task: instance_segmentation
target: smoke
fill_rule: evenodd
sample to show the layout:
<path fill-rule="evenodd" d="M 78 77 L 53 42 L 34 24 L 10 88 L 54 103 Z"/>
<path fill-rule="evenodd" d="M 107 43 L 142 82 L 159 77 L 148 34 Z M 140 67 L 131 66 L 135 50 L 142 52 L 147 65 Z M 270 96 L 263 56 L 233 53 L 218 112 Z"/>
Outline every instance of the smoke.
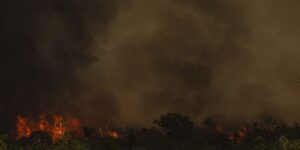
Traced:
<path fill-rule="evenodd" d="M 134 122 L 141 119 L 141 122 L 150 122 L 161 113 L 170 112 L 178 112 L 199 117 L 206 116 L 208 112 L 214 113 L 220 109 L 217 105 L 224 102 L 228 104 L 236 101 L 225 95 L 231 91 L 222 91 L 228 86 L 226 90 L 231 86 L 235 86 L 241 82 L 236 76 L 243 76 L 248 74 L 249 68 L 253 67 L 251 63 L 246 64 L 252 61 L 247 50 L 242 47 L 241 42 L 250 34 L 244 24 L 241 12 L 232 5 L 224 2 L 213 1 L 209 2 L 201 1 L 173 1 L 132 1 L 131 5 L 120 10 L 119 13 L 110 26 L 108 38 L 104 46 L 106 53 L 99 56 L 100 61 L 93 66 L 93 71 L 101 70 L 105 72 L 104 78 L 106 83 L 118 98 L 122 117 L 120 118 L 126 121 Z"/>
<path fill-rule="evenodd" d="M 263 2 L 257 1 L 250 1 L 244 4 L 249 10 L 245 16 L 250 27 L 253 37 L 245 45 L 251 52 L 257 66 L 256 72 L 260 72 L 258 77 L 270 93 L 266 96 L 270 98 L 265 98 L 258 103 L 258 107 L 257 114 L 264 112 L 268 115 L 289 121 L 299 121 L 298 109 L 299 105 L 299 94 L 298 92 L 300 88 L 299 79 L 300 76 L 299 67 L 300 62 L 298 58 L 300 55 L 299 50 L 300 44 L 297 42 L 300 38 L 300 30 L 295 26 L 299 26 L 300 20 L 295 18 L 293 14 L 299 13 L 298 6 L 299 8 L 300 3 L 294 0 L 282 1 L 277 0 L 273 1 L 268 0 Z M 264 105 L 260 105 L 259 106 L 263 101 Z M 260 90 L 261 94 L 263 91 L 264 90 Z"/>
<path fill-rule="evenodd" d="M 238 2 L 234 1 L 185 1 L 175 0 L 161 1 L 133 0 L 130 6 L 126 6 L 119 10 L 118 14 L 113 20 L 109 29 L 109 35 L 103 47 L 106 51 L 97 56 L 101 61 L 94 64 L 90 74 L 94 74 L 100 70 L 105 72 L 102 76 L 105 83 L 117 98 L 120 109 L 121 121 L 127 123 L 137 122 L 142 123 L 150 123 L 162 113 L 171 112 L 178 112 L 188 115 L 201 122 L 205 117 L 214 116 L 227 120 L 245 119 L 252 120 L 268 116 L 290 121 L 299 119 L 297 112 L 299 94 L 295 92 L 300 89 L 298 83 L 299 77 L 299 63 L 297 59 L 299 55 L 297 42 L 299 30 L 296 26 L 299 21 L 290 16 L 296 14 L 297 8 L 294 1 L 267 1 L 263 2 L 257 1 Z"/>
<path fill-rule="evenodd" d="M 93 63 L 97 61 L 97 57 L 93 55 L 90 46 L 93 42 L 93 34 L 105 34 L 106 27 L 118 9 L 114 1 L 104 1 L 92 0 L 88 2 L 83 2 L 79 0 L 69 0 L 65 1 L 55 0 L 38 1 L 34 0 L 24 1 L 11 1 L 6 1 L 1 4 L 1 18 L 4 18 L 0 28 L 1 36 L 1 64 L 2 68 L 1 77 L 1 103 L 0 112 L 2 121 L 1 130 L 8 130 L 14 127 L 15 119 L 17 114 L 32 116 L 38 116 L 39 112 L 54 113 L 70 113 L 75 116 L 82 116 L 81 112 L 89 112 L 95 121 L 95 114 L 96 109 L 100 113 L 107 112 L 106 116 L 101 118 L 100 122 L 111 122 L 110 116 L 118 116 L 116 100 L 112 94 L 108 91 L 102 90 L 93 95 L 87 97 L 89 91 L 87 87 L 83 87 L 79 77 L 78 72 L 88 68 Z M 78 101 L 79 98 L 86 99 L 86 101 Z M 91 105 L 88 110 L 85 105 Z"/>
<path fill-rule="evenodd" d="M 31 0 L 29 1 L 7 1 L 1 7 L 1 16 L 4 20 L 0 28 L 1 36 L 2 62 L 0 107 L 1 117 L 8 122 L 3 124 L 3 128 L 9 128 L 17 114 L 33 115 L 39 112 L 57 112 L 77 116 L 87 125 L 98 125 L 113 124 L 117 125 L 138 124 L 148 124 L 162 113 L 171 112 L 178 112 L 187 115 L 200 122 L 205 118 L 211 116 L 217 116 L 226 120 L 247 119 L 251 120 L 266 116 L 289 120 L 299 120 L 298 109 L 300 68 L 298 57 L 300 53 L 298 44 L 300 31 L 298 27 L 300 23 L 294 16 L 299 13 L 297 0 L 279 1 L 246 1 L 240 2 L 233 0 L 222 1 L 216 0 L 207 1 L 203 0 L 142 0 L 120 1 L 115 0 L 65 1 L 53 0 L 39 1 Z"/>

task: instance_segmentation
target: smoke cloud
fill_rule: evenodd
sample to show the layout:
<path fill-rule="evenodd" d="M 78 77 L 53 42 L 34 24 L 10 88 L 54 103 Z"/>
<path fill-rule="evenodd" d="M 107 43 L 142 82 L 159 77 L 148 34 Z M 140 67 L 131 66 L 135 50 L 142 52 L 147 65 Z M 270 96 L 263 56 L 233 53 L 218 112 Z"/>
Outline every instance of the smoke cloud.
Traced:
<path fill-rule="evenodd" d="M 246 119 L 251 120 L 269 116 L 290 121 L 299 120 L 299 108 L 300 71 L 299 50 L 300 20 L 294 16 L 299 13 L 299 3 L 295 0 L 282 1 L 276 0 L 259 1 L 211 0 L 133 0 L 123 1 L 111 0 L 67 1 L 51 0 L 41 1 L 32 0 L 28 1 L 7 1 L 1 7 L 1 17 L 4 21 L 1 25 L 0 31 L 2 36 L 1 40 L 2 58 L 0 117 L 7 122 L 0 126 L 4 129 L 9 129 L 17 114 L 32 115 L 41 112 L 58 112 L 79 117 L 84 124 L 92 126 L 101 125 L 122 125 L 135 124 L 148 125 L 162 113 L 177 112 L 187 115 L 200 122 L 207 117 L 213 116 L 228 120 Z"/>

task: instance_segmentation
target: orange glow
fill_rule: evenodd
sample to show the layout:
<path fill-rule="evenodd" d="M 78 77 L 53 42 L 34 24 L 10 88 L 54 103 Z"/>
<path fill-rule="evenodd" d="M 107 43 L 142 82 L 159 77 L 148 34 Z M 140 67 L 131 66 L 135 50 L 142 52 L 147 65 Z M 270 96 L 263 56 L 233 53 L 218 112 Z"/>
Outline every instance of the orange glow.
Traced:
<path fill-rule="evenodd" d="M 247 128 L 243 126 L 243 127 L 240 128 L 238 132 L 238 134 L 241 139 L 245 138 L 247 132 Z"/>
<path fill-rule="evenodd" d="M 117 139 L 119 138 L 119 133 L 116 131 L 109 130 L 100 128 L 98 130 L 98 134 L 103 137 L 105 137 Z"/>
<path fill-rule="evenodd" d="M 47 120 L 46 119 L 46 115 L 45 114 L 41 114 L 40 116 L 39 125 L 39 130 L 44 131 L 48 131 L 49 129 L 49 124 Z"/>
<path fill-rule="evenodd" d="M 215 130 L 219 133 L 223 133 L 224 131 L 224 127 L 219 124 L 216 123 L 215 126 Z"/>
<path fill-rule="evenodd" d="M 108 131 L 107 134 L 109 137 L 117 139 L 118 137 L 119 139 L 119 136 L 117 131 Z"/>
<path fill-rule="evenodd" d="M 46 114 L 41 114 L 39 117 L 39 121 L 35 122 L 31 121 L 29 122 L 27 118 L 19 116 L 18 115 L 16 124 L 17 132 L 17 137 L 18 139 L 22 137 L 29 137 L 33 131 L 44 131 L 49 133 L 52 137 L 54 141 L 61 139 L 67 130 L 71 131 L 75 130 L 79 131 L 80 129 L 80 123 L 79 119 L 74 119 L 76 120 L 71 119 L 70 127 L 68 128 L 65 127 L 63 117 L 62 115 L 52 115 L 53 123 L 51 126 L 46 117 Z M 30 127 L 29 125 L 30 123 Z"/>
<path fill-rule="evenodd" d="M 52 129 L 53 135 L 53 140 L 55 141 L 62 138 L 65 132 L 65 129 L 63 123 L 63 117 L 60 115 L 54 115 L 53 118 L 53 123 L 54 121 L 53 127 L 53 131 Z"/>
<path fill-rule="evenodd" d="M 39 116 L 39 120 L 35 122 L 35 121 L 30 120 L 29 122 L 27 118 L 19 116 L 18 115 L 16 124 L 17 130 L 17 137 L 18 139 L 22 137 L 28 137 L 30 136 L 32 132 L 39 131 L 43 131 L 49 133 L 49 135 L 51 135 L 54 142 L 59 140 L 63 138 L 64 134 L 67 132 L 71 132 L 72 134 L 73 135 L 78 136 L 82 136 L 83 134 L 80 121 L 78 118 L 67 118 L 65 122 L 63 115 L 53 115 L 52 117 L 52 121 L 48 121 L 49 117 L 47 117 L 47 115 L 43 113 Z M 116 139 L 120 137 L 119 133 L 116 131 L 107 129 L 103 130 L 100 128 L 98 132 L 99 135 L 105 137 L 111 138 L 115 138 Z"/>
<path fill-rule="evenodd" d="M 68 127 L 68 129 L 74 131 L 79 132 L 80 131 L 80 127 L 81 125 L 80 120 L 77 118 L 70 118 L 72 119 L 68 119 L 67 123 Z"/>
<path fill-rule="evenodd" d="M 230 141 L 234 142 L 235 140 L 235 135 L 231 133 L 229 133 L 228 138 Z"/>
<path fill-rule="evenodd" d="M 219 123 L 215 123 L 214 125 L 214 129 L 217 134 L 220 134 L 226 136 L 228 139 L 229 140 L 234 143 L 239 143 L 245 138 L 247 134 L 247 130 L 246 126 L 242 125 L 241 127 L 234 131 L 230 130 L 229 130 L 225 128 L 220 124 Z"/>
<path fill-rule="evenodd" d="M 23 117 L 19 116 L 17 116 L 17 121 L 16 126 L 17 130 L 18 138 L 26 137 L 30 136 L 31 132 L 30 128 L 29 128 L 27 119 Z"/>

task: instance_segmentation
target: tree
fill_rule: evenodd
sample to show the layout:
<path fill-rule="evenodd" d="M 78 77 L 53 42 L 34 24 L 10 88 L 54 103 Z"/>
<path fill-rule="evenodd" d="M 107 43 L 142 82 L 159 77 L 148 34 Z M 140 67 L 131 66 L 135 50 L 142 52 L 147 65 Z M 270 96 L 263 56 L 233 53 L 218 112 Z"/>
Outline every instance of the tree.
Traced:
<path fill-rule="evenodd" d="M 184 130 L 185 131 L 189 131 L 193 128 L 194 124 L 189 118 L 180 114 L 176 113 L 169 113 L 165 115 L 161 115 L 161 116 L 159 120 L 155 120 L 154 123 L 158 125 L 162 130 L 168 132 L 166 133 L 170 133 Z"/>
<path fill-rule="evenodd" d="M 7 140 L 7 135 L 0 135 L 0 150 L 7 150 L 8 148 L 6 143 L 5 142 L 6 138 Z"/>
<path fill-rule="evenodd" d="M 63 140 L 58 142 L 53 145 L 52 150 L 89 150 L 88 145 L 82 141 L 81 141 L 77 139 L 73 139 L 69 140 Z"/>
<path fill-rule="evenodd" d="M 140 147 L 136 147 L 132 148 L 132 150 L 146 150 L 146 148 Z"/>
<path fill-rule="evenodd" d="M 170 149 L 174 150 L 174 149 L 178 150 L 193 149 L 194 145 L 194 144 L 193 140 L 197 138 L 195 138 L 195 132 L 194 123 L 187 117 L 177 113 L 168 113 L 170 114 L 162 115 L 159 120 L 155 120 L 154 123 L 158 125 L 161 130 L 165 133 L 166 133 L 166 140 L 165 140 L 168 144 Z"/>

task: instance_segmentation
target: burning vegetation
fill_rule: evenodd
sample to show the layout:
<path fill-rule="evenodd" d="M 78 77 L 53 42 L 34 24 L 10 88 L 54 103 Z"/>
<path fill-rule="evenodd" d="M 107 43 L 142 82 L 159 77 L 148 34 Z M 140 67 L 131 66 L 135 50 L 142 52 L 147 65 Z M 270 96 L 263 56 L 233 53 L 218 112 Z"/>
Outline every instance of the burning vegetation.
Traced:
<path fill-rule="evenodd" d="M 57 141 L 62 139 L 67 133 L 71 133 L 74 135 L 78 136 L 82 136 L 82 132 L 83 132 L 81 127 L 80 120 L 77 118 L 68 118 L 65 120 L 63 116 L 58 114 L 52 115 L 51 120 L 48 120 L 49 116 L 48 118 L 46 114 L 41 114 L 38 121 L 29 121 L 29 119 L 25 117 L 21 116 L 17 116 L 16 126 L 17 132 L 17 139 L 26 138 L 30 137 L 32 133 L 33 132 L 40 131 L 45 132 L 51 135 L 53 141 Z M 117 138 L 119 137 L 119 133 L 116 131 L 111 130 L 107 129 L 103 130 L 104 129 L 100 128 L 98 134 L 104 137 Z"/>
<path fill-rule="evenodd" d="M 220 123 L 215 123 L 214 128 L 215 126 L 215 131 L 217 134 L 227 136 L 230 141 L 234 143 L 239 143 L 246 137 L 247 131 L 247 127 L 243 125 L 242 125 L 233 131 L 226 130 L 225 126 L 224 128 Z"/>
<path fill-rule="evenodd" d="M 28 122 L 26 118 L 19 116 L 17 118 L 17 123 L 16 127 L 17 127 L 18 138 L 25 137 L 29 137 L 31 135 L 31 131 L 28 125 Z"/>
<path fill-rule="evenodd" d="M 0 150 L 9 150 L 30 149 L 38 150 L 42 149 L 51 150 L 63 150 L 67 149 L 74 150 L 161 150 L 197 150 L 201 149 L 220 150 L 220 149 L 229 150 L 296 150 L 300 149 L 300 127 L 297 122 L 293 125 L 288 125 L 281 121 L 277 121 L 269 118 L 256 122 L 229 123 L 216 121 L 212 119 L 205 120 L 202 125 L 195 124 L 187 117 L 180 114 L 172 113 L 163 115 L 158 119 L 154 121 L 155 126 L 147 128 L 136 127 L 116 128 L 107 127 L 101 128 L 94 128 L 82 127 L 79 119 L 67 117 L 59 114 L 50 115 L 46 114 L 42 114 L 35 120 L 19 115 L 17 117 L 15 134 L 8 136 L 0 136 Z M 5 149 L 2 148 L 4 145 Z"/>

